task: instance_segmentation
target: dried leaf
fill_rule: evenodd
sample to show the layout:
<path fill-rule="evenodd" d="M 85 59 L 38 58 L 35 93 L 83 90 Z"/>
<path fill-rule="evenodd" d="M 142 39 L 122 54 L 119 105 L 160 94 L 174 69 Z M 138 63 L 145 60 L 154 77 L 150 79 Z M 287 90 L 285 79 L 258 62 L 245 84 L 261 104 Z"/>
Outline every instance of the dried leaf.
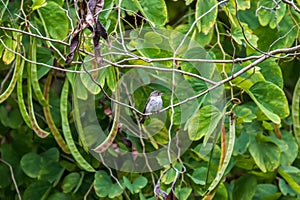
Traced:
<path fill-rule="evenodd" d="M 168 195 L 167 194 L 166 200 L 178 200 L 178 199 L 175 195 L 173 190 L 172 189 Z"/>
<path fill-rule="evenodd" d="M 98 64 L 101 65 L 103 64 L 103 60 L 101 56 L 101 51 L 100 38 L 103 37 L 109 44 L 108 36 L 107 32 L 104 27 L 101 23 L 98 18 L 98 16 L 103 8 L 104 4 L 104 0 L 91 0 L 87 3 L 85 0 L 81 2 L 80 9 L 81 19 L 77 27 L 73 32 L 70 47 L 70 51 L 66 58 L 66 63 L 68 64 L 72 62 L 74 58 L 74 54 L 79 45 L 79 33 L 85 29 L 87 28 L 91 31 L 93 32 L 93 36 L 94 50 L 95 57 Z"/>
<path fill-rule="evenodd" d="M 79 44 L 79 32 L 77 32 L 77 34 L 72 37 L 70 47 L 70 52 L 67 56 L 66 59 L 66 63 L 69 64 L 73 61 L 74 57 L 75 50 L 78 48 Z"/>

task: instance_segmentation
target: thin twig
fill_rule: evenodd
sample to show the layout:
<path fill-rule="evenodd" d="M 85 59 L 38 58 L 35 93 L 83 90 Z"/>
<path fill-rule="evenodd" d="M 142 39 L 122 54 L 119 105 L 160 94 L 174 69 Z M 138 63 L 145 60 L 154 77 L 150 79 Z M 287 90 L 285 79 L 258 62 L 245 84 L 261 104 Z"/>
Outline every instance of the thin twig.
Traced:
<path fill-rule="evenodd" d="M 94 185 L 94 182 L 92 182 L 92 183 L 87 191 L 84 196 L 84 200 L 86 200 Z"/>
<path fill-rule="evenodd" d="M 4 160 L 0 158 L 1 163 L 2 162 L 9 167 L 11 175 L 12 180 L 16 189 L 17 194 L 19 199 L 20 200 L 22 199 L 19 191 L 18 186 L 15 179 L 13 169 L 11 165 L 7 162 Z"/>

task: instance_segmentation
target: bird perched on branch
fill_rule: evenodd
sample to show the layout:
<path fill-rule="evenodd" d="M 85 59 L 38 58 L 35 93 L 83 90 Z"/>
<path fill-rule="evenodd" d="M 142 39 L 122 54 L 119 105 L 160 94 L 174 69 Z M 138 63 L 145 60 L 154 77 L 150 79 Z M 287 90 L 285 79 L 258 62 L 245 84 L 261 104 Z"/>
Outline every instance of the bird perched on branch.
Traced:
<path fill-rule="evenodd" d="M 144 114 L 151 113 L 156 113 L 161 110 L 162 106 L 162 99 L 161 97 L 163 93 L 159 91 L 155 90 L 150 95 L 147 101 L 143 112 Z M 145 120 L 147 116 L 142 116 L 142 120 L 141 118 L 140 123 L 144 123 Z"/>

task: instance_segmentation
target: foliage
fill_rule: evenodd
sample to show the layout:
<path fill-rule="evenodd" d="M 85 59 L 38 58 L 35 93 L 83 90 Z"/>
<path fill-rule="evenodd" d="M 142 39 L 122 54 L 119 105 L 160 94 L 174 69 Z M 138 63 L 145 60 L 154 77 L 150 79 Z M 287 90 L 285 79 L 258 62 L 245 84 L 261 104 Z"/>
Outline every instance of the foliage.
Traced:
<path fill-rule="evenodd" d="M 299 102 L 300 93 L 299 40 L 300 1 L 244 0 L 213 1 L 197 0 L 173 1 L 169 0 L 77 1 L 47 0 L 15 1 L 6 0 L 0 2 L 0 154 L 0 199 L 175 199 L 300 199 L 300 155 L 299 151 L 300 139 Z M 144 125 L 139 123 L 147 97 L 155 89 L 165 93 L 163 97 L 164 109 L 148 117 Z"/>

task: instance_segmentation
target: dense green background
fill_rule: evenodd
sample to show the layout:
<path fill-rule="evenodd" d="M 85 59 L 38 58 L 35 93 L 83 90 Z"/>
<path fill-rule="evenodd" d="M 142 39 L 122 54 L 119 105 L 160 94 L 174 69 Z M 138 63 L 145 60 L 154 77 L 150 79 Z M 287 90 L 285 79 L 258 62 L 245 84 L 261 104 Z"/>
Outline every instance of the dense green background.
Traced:
<path fill-rule="evenodd" d="M 154 187 L 158 186 L 169 194 L 172 188 L 178 199 L 231 199 L 235 200 L 260 199 L 277 199 L 288 200 L 300 198 L 300 160 L 299 147 L 300 141 L 299 100 L 300 96 L 299 61 L 300 2 L 291 5 L 279 0 L 277 5 L 271 0 L 231 0 L 218 5 L 218 0 L 181 0 L 177 1 L 165 0 L 141 0 L 105 1 L 104 11 L 100 13 L 99 18 L 109 35 L 120 36 L 119 28 L 126 30 L 139 27 L 164 28 L 186 34 L 191 29 L 189 37 L 196 41 L 215 60 L 221 61 L 207 66 L 222 75 L 226 92 L 227 116 L 224 122 L 224 127 L 227 132 L 216 143 L 212 153 L 204 156 L 199 153 L 202 143 L 214 132 L 208 128 L 211 120 L 220 121 L 221 112 L 214 107 L 199 105 L 199 111 L 189 118 L 188 135 L 193 141 L 191 146 L 171 168 L 167 166 L 161 170 L 143 174 L 127 173 L 108 168 L 89 154 L 85 141 L 76 131 L 74 121 L 76 121 L 71 98 L 74 93 L 74 73 L 67 74 L 59 69 L 83 70 L 78 62 L 67 66 L 63 58 L 69 53 L 68 38 L 78 21 L 76 14 L 79 5 L 71 1 L 55 0 L 15 1 L 3 0 L 0 4 L 0 78 L 1 82 L 0 111 L 0 199 L 155 199 Z M 96 79 L 109 95 L 115 90 L 117 80 L 128 70 L 111 66 Z M 96 97 L 98 118 L 105 129 L 113 121 L 105 111 L 110 104 L 99 87 L 90 88 Z M 86 29 L 81 36 L 80 48 L 85 51 L 75 55 L 74 61 L 88 60 L 93 52 L 92 33 Z M 146 142 L 145 149 L 154 150 L 157 144 L 168 144 L 167 129 L 171 121 L 168 120 L 160 136 L 153 137 L 156 141 Z M 140 110 L 152 89 L 160 89 L 153 86 L 140 89 L 135 96 L 136 105 Z M 156 54 L 159 49 L 154 46 L 147 52 L 133 48 L 131 53 L 151 58 L 164 57 Z M 185 75 L 184 78 L 189 81 L 195 90 L 203 91 L 203 82 Z M 133 139 L 119 134 L 113 142 L 121 147 L 130 149 L 124 141 Z M 178 121 L 178 116 L 175 112 L 172 134 L 184 127 Z M 197 72 L 182 62 L 181 70 L 197 74 Z M 140 60 L 135 60 L 124 64 L 141 65 L 150 65 Z M 249 66 L 249 70 L 233 79 L 229 78 Z M 28 62 L 24 58 L 46 64 L 43 66 Z M 176 174 L 183 166 L 187 167 L 185 173 Z M 235 123 L 230 125 L 229 116 L 235 116 Z M 83 77 L 82 82 L 87 85 L 93 82 Z M 139 141 L 132 140 L 133 145 L 141 148 Z M 250 57 L 231 64 L 231 60 Z M 172 68 L 172 61 L 163 63 Z M 152 70 L 154 75 L 159 76 L 159 72 Z M 163 100 L 168 103 L 169 95 Z M 258 62 L 263 56 L 265 61 Z M 157 182 L 164 171 L 161 181 Z M 49 69 L 52 65 L 58 69 Z"/>

